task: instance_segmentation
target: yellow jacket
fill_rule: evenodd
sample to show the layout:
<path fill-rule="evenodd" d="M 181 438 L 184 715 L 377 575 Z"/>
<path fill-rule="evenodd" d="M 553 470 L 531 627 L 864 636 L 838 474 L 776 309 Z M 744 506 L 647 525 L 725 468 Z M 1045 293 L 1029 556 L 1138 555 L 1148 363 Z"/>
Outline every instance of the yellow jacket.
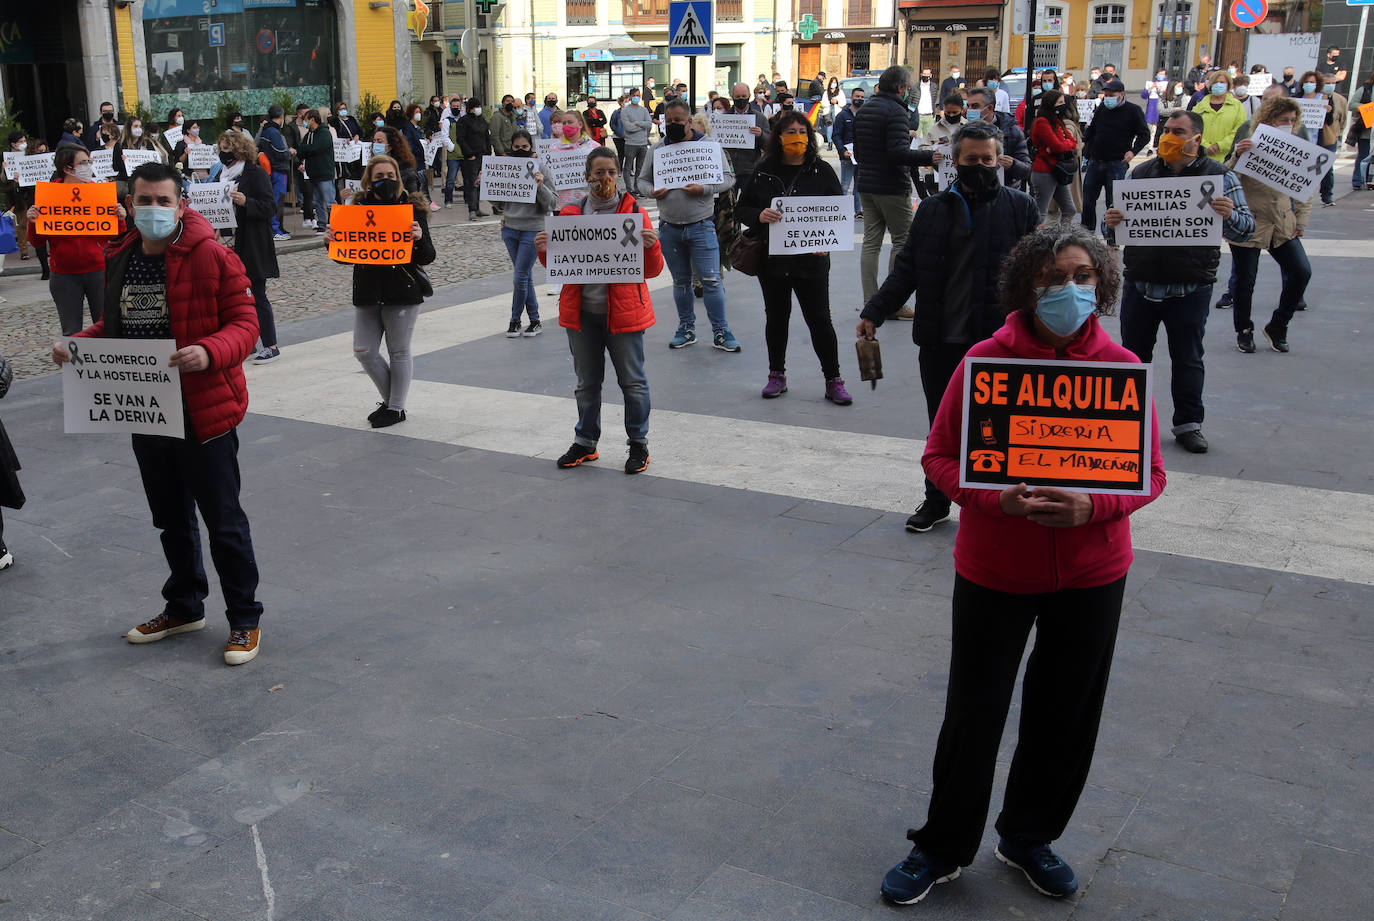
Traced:
<path fill-rule="evenodd" d="M 1213 109 L 1210 95 L 1204 97 L 1190 110 L 1202 116 L 1204 127 L 1201 144 L 1202 150 L 1219 163 L 1224 163 L 1231 151 L 1236 132 L 1248 119 L 1244 106 L 1228 92 L 1220 109 Z M 1215 143 L 1220 149 L 1215 153 L 1211 153 L 1210 148 Z"/>

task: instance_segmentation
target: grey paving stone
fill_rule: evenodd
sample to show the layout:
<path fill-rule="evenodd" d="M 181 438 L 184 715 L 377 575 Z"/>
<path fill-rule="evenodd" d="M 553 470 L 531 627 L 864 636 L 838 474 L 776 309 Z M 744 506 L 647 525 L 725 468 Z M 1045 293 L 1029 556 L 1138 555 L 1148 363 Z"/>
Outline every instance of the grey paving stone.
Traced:
<path fill-rule="evenodd" d="M 1304 849 L 1296 878 L 1283 904 L 1280 919 L 1342 918 L 1347 916 L 1351 905 L 1374 906 L 1374 885 L 1368 871 L 1369 859 L 1366 855 L 1310 842 Z"/>
<path fill-rule="evenodd" d="M 99 916 L 101 921 L 198 921 L 202 916 L 185 911 L 157 898 L 155 894 L 148 892 L 140 892 Z"/>
<path fill-rule="evenodd" d="M 1177 581 L 1168 577 L 1168 567 L 1161 567 L 1161 575 L 1141 586 L 1133 602 L 1123 608 L 1123 620 L 1129 619 L 1135 628 L 1142 631 L 1221 646 L 1231 646 L 1236 638 L 1242 635 L 1264 601 L 1263 594 Z"/>
<path fill-rule="evenodd" d="M 772 921 L 776 919 L 823 918 L 827 921 L 859 921 L 870 917 L 870 912 L 862 908 L 825 897 L 813 892 L 727 865 L 715 872 L 681 905 L 668 917 L 670 921 L 735 921 L 746 918 L 756 921 Z"/>
<path fill-rule="evenodd" d="M 784 675 L 771 683 L 754 699 L 770 706 L 802 714 L 823 721 L 838 731 L 855 731 L 869 727 L 907 691 L 918 683 L 919 676 L 909 656 L 902 650 L 878 650 L 850 642 L 843 636 L 836 636 L 815 649 Z"/>
<path fill-rule="evenodd" d="M 1080 897 L 1073 915 L 1074 921 L 1132 921 L 1146 917 L 1160 921 L 1261 921 L 1277 918 L 1282 896 L 1267 889 L 1170 862 L 1167 858 L 1157 858 L 1130 851 L 1117 850 L 1112 852 L 1086 892 Z"/>
<path fill-rule="evenodd" d="M 4 830 L 0 828 L 0 871 L 21 860 L 27 856 L 40 850 L 40 845 L 36 842 Z"/>
<path fill-rule="evenodd" d="M 1349 764 L 1331 776 L 1324 800 L 1316 815 L 1310 834 L 1313 842 L 1363 855 L 1367 858 L 1374 857 L 1374 829 L 1369 821 L 1369 772 L 1374 766 L 1374 756 L 1365 753 L 1351 758 Z"/>
<path fill-rule="evenodd" d="M 611 902 L 588 895 L 572 887 L 556 884 L 534 875 L 521 876 L 518 884 L 494 901 L 475 916 L 474 921 L 526 921 L 545 918 L 576 918 L 585 921 L 648 921 L 650 916 Z"/>

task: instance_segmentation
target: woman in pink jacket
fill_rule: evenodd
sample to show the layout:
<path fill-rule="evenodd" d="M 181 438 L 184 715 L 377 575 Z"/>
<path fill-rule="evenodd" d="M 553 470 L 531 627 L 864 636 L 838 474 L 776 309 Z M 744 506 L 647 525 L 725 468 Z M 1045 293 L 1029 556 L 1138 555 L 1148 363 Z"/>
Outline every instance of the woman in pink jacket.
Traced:
<path fill-rule="evenodd" d="M 883 878 L 882 894 L 900 905 L 920 901 L 936 883 L 952 880 L 973 860 L 983 835 L 999 746 L 1019 666 L 1032 628 L 1036 639 L 1026 668 L 1017 745 L 997 826 L 1000 837 L 995 856 L 1024 873 L 1037 891 L 1059 898 L 1077 891 L 1075 872 L 1049 848 L 1067 826 L 1087 777 L 1094 750 L 1132 551 L 1128 516 L 1163 492 L 1165 479 L 1152 405 L 1150 496 L 1091 495 L 1060 488 L 1019 484 L 1000 491 L 960 488 L 960 431 L 963 410 L 964 366 L 952 377 L 931 430 L 922 462 L 929 479 L 962 508 L 955 546 L 951 665 L 945 712 L 934 759 L 932 791 L 926 825 L 907 834 L 914 845 L 909 856 Z M 1017 243 L 1002 271 L 1002 301 L 1009 313 L 1003 328 L 968 351 L 970 357 L 1139 363 L 1134 355 L 1112 341 L 1097 320 L 1118 301 L 1122 275 L 1102 239 L 1077 225 L 1039 229 Z"/>

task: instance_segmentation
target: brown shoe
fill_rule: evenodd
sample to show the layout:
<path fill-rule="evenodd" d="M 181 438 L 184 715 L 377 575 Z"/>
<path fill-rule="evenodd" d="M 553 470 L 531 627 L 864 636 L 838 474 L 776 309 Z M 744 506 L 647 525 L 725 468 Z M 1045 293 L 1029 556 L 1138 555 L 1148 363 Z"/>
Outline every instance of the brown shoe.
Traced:
<path fill-rule="evenodd" d="M 914 319 L 915 313 L 914 309 L 909 306 L 902 306 L 895 315 L 896 319 L 909 320 Z"/>
<path fill-rule="evenodd" d="M 181 620 L 164 612 L 146 622 L 135 627 L 125 635 L 129 643 L 142 644 L 157 642 L 171 635 L 202 630 L 205 625 L 205 618 L 192 621 Z"/>
<path fill-rule="evenodd" d="M 232 628 L 224 652 L 224 659 L 227 665 L 239 665 L 250 661 L 258 655 L 260 638 L 260 628 Z"/>

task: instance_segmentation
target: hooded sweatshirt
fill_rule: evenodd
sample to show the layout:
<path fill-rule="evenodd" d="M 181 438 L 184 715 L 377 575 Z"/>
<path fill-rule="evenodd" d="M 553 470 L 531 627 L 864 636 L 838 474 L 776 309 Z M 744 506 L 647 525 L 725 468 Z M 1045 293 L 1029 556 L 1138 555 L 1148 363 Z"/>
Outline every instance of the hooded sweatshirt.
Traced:
<path fill-rule="evenodd" d="M 1157 415 L 1151 406 L 1151 487 L 1150 496 L 1092 495 L 1093 513 L 1088 523 L 1074 528 L 1051 528 L 1002 512 L 997 489 L 965 489 L 960 487 L 960 431 L 963 407 L 964 367 L 961 363 L 950 381 L 930 433 L 922 461 L 926 473 L 939 489 L 962 507 L 954 551 L 956 572 L 978 585 L 998 591 L 1025 594 L 1102 586 L 1125 576 L 1133 559 L 1128 516 L 1161 495 L 1166 483 L 1158 436 Z M 993 337 L 973 345 L 968 356 L 1055 361 L 1055 350 L 1036 338 L 1029 313 L 1015 310 Z M 1112 341 L 1095 316 L 1091 316 L 1079 336 L 1065 348 L 1065 360 L 1139 363 L 1137 356 Z"/>

